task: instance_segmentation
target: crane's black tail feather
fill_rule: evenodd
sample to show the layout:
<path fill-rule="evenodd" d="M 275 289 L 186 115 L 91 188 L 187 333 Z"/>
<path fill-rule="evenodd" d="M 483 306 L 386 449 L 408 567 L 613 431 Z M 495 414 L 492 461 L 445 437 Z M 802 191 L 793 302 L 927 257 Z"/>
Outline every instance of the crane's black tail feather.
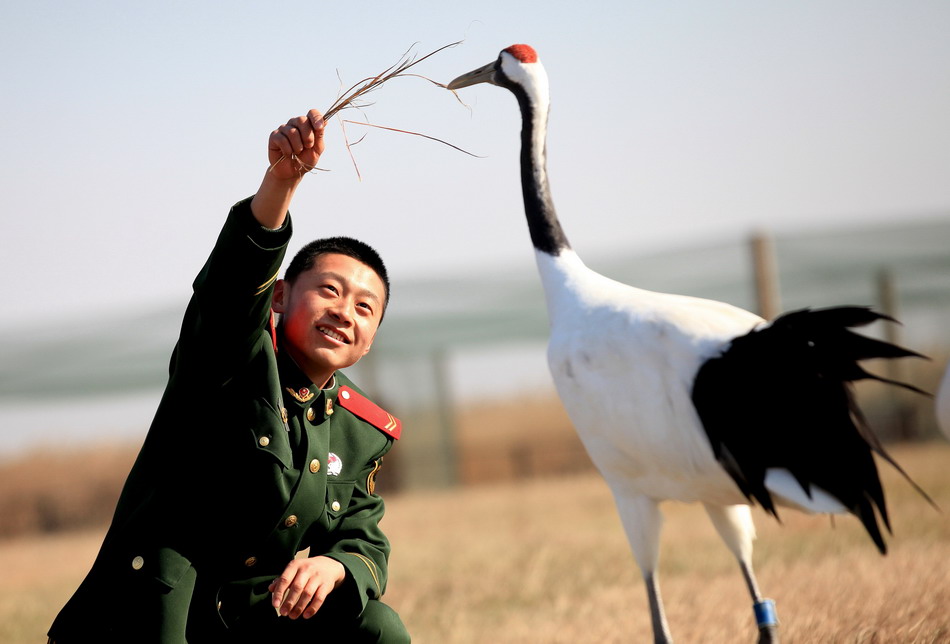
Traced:
<path fill-rule="evenodd" d="M 810 498 L 814 486 L 830 494 L 860 520 L 882 554 L 887 551 L 877 518 L 890 533 L 890 520 L 872 451 L 896 468 L 931 505 L 937 506 L 884 449 L 853 398 L 851 382 L 872 379 L 927 395 L 915 386 L 873 375 L 862 368 L 858 361 L 875 358 L 890 359 L 925 356 L 905 348 L 850 331 L 880 320 L 895 322 L 893 318 L 874 311 L 869 307 L 848 306 L 814 310 L 806 309 L 791 312 L 736 339 L 718 356 L 701 365 L 691 395 L 716 457 L 746 497 L 757 502 L 777 518 L 776 504 L 764 481 L 769 469 L 787 469 Z"/>
<path fill-rule="evenodd" d="M 904 469 L 886 450 L 880 440 L 871 428 L 860 408 L 854 402 L 852 396 L 852 413 L 855 419 L 855 424 L 861 435 L 866 441 L 871 450 L 884 460 L 892 467 L 937 511 L 941 511 L 937 504 L 927 492 L 916 483 Z M 932 397 L 930 393 L 914 388 L 910 390 Z M 882 382 L 893 383 L 889 379 Z M 892 384 L 904 384 L 895 382 Z"/>

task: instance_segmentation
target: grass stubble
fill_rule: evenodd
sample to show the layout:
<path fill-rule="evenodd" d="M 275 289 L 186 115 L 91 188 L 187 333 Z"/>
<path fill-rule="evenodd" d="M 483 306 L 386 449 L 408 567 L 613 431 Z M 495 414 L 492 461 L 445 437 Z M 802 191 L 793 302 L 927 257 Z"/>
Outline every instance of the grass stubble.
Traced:
<path fill-rule="evenodd" d="M 645 592 L 605 483 L 595 475 L 578 476 L 418 496 L 409 494 L 392 500 L 387 528 L 394 541 L 389 600 L 402 613 L 418 642 L 646 642 L 652 640 Z M 784 642 L 950 642 L 950 519 L 927 504 L 894 470 L 882 469 L 894 531 L 888 556 L 881 557 L 855 518 L 810 516 L 788 510 L 781 512 L 782 526 L 757 509 L 755 515 L 759 536 L 754 560 L 763 593 L 776 599 Z M 667 503 L 659 572 L 671 630 L 678 642 L 755 642 L 751 604 L 737 566 L 699 506 Z M 893 447 L 895 456 L 942 508 L 950 508 L 950 447 L 941 442 Z"/>
<path fill-rule="evenodd" d="M 399 611 L 418 644 L 521 642 L 638 642 L 652 639 L 645 594 L 605 483 L 594 473 L 562 477 L 390 495 L 384 526 L 393 543 L 390 583 L 386 601 Z M 898 474 L 884 465 L 882 469 L 894 531 L 888 556 L 881 557 L 853 517 L 830 519 L 783 511 L 781 525 L 757 510 L 758 541 L 754 559 L 763 593 L 776 599 L 784 642 L 922 643 L 950 642 L 950 517 L 929 507 Z M 671 629 L 678 642 L 754 642 L 755 634 L 750 604 L 740 573 L 698 505 L 666 504 L 660 575 Z M 0 540 L 0 643 L 17 644 L 41 641 L 49 622 L 85 574 L 100 544 L 103 529 Z M 943 509 L 950 508 L 950 445 L 934 442 L 893 447 L 893 454 Z"/>

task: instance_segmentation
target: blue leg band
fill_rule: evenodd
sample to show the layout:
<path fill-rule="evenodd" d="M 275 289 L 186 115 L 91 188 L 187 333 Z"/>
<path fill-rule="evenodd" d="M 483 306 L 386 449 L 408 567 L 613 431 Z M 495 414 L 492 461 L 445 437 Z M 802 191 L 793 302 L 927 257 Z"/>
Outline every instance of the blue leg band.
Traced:
<path fill-rule="evenodd" d="M 765 599 L 753 605 L 754 611 L 758 627 L 770 626 L 774 626 L 778 624 L 777 614 L 774 601 L 770 599 Z"/>

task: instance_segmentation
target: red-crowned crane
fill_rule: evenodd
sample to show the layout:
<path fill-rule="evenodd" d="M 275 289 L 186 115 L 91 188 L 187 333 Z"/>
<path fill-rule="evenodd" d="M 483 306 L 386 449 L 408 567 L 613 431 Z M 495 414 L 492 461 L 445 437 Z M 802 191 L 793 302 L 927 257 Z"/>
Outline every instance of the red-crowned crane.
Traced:
<path fill-rule="evenodd" d="M 525 212 L 546 299 L 550 323 L 548 362 L 557 391 L 590 456 L 611 488 L 628 540 L 645 580 L 656 643 L 671 641 L 656 577 L 661 520 L 660 501 L 701 502 L 723 540 L 738 560 L 753 601 L 761 642 L 777 642 L 775 603 L 761 596 L 750 563 L 755 532 L 748 504 L 756 501 L 775 516 L 777 504 L 822 513 L 856 514 L 882 554 L 886 548 L 877 519 L 890 529 L 885 502 L 872 451 L 893 463 L 866 426 L 852 398 L 849 382 L 872 377 L 857 364 L 861 359 L 906 357 L 918 354 L 849 331 L 885 317 L 861 306 L 791 312 L 771 322 L 728 304 L 691 297 L 650 292 L 613 281 L 587 268 L 570 246 L 556 215 L 546 172 L 546 130 L 549 107 L 548 77 L 532 47 L 517 44 L 502 51 L 496 61 L 451 81 L 450 90 L 486 82 L 506 88 L 516 96 L 522 113 L 521 175 Z"/>

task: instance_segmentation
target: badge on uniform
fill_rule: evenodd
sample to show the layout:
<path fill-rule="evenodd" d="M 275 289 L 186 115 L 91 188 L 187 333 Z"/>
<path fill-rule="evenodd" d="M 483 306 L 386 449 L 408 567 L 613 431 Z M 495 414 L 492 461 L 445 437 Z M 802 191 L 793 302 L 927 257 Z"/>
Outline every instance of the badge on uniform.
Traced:
<path fill-rule="evenodd" d="M 290 387 L 285 387 L 285 390 L 294 398 L 299 402 L 304 403 L 309 402 L 316 395 L 306 387 L 301 387 L 298 392 Z"/>
<path fill-rule="evenodd" d="M 342 472 L 343 464 L 342 460 L 335 454 L 331 452 L 328 456 L 327 467 L 327 476 L 338 476 Z"/>

